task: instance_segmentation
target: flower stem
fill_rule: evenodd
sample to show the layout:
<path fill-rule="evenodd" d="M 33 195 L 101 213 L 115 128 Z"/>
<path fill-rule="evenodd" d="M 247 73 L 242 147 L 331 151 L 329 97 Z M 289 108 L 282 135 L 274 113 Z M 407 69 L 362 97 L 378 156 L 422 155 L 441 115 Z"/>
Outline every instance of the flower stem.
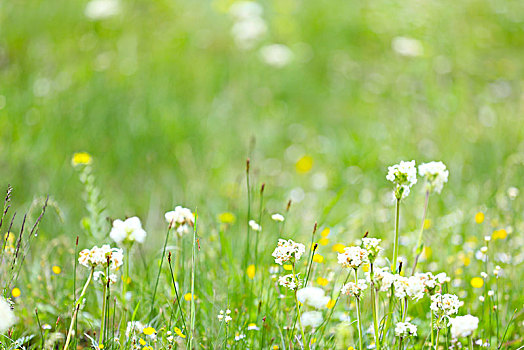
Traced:
<path fill-rule="evenodd" d="M 424 210 L 422 219 L 421 228 L 418 237 L 417 242 L 414 248 L 415 257 L 414 262 L 414 264 L 412 270 L 412 276 L 415 272 L 418 260 L 422 252 L 422 246 L 423 248 L 422 241 L 425 222 L 428 208 L 430 191 L 426 191 L 425 200 Z"/>
<path fill-rule="evenodd" d="M 371 262 L 370 266 L 370 270 L 371 290 L 371 299 L 372 311 L 374 328 L 375 342 L 376 350 L 381 350 L 380 341 L 379 325 L 378 320 L 378 313 L 376 301 L 376 297 L 374 281 L 374 276 L 373 265 Z"/>
<path fill-rule="evenodd" d="M 303 345 L 305 349 L 309 349 L 309 344 L 306 343 L 306 339 L 303 326 L 301 320 L 300 306 L 298 300 L 297 296 L 298 284 L 298 279 L 296 275 L 295 269 L 295 265 L 293 262 L 292 266 L 292 270 L 295 281 L 297 285 L 294 291 L 294 295 L 297 312 L 297 316 L 300 329 L 302 338 Z"/>
<path fill-rule="evenodd" d="M 71 340 L 71 336 L 73 332 L 73 328 L 75 324 L 75 321 L 77 317 L 80 304 L 81 301 L 93 276 L 94 271 L 94 267 L 93 267 L 79 296 L 75 303 L 74 311 L 66 340 L 63 350 L 64 348 L 64 350 L 68 349 L 69 344 Z"/>
<path fill-rule="evenodd" d="M 401 199 L 397 198 L 396 203 L 396 209 L 395 228 L 394 249 L 393 255 L 393 259 L 391 263 L 392 265 L 392 272 L 395 273 L 397 272 L 397 262 L 398 258 L 399 242 L 399 219 L 400 213 L 399 215 L 400 205 L 400 200 Z"/>
<path fill-rule="evenodd" d="M 431 311 L 431 345 L 433 348 L 434 344 L 434 317 L 435 319 L 434 313 L 435 312 Z"/>
<path fill-rule="evenodd" d="M 165 256 L 165 253 L 168 241 L 170 230 L 171 232 L 171 224 L 169 224 L 167 231 L 165 240 L 162 252 L 162 256 L 160 261 L 159 268 L 155 284 L 151 301 L 151 306 L 149 316 L 150 320 L 151 319 L 154 308 L 155 299 L 160 276 L 162 268 L 163 261 Z"/>
<path fill-rule="evenodd" d="M 399 339 L 399 343 L 398 350 L 402 350 L 403 346 L 402 348 L 403 338 L 404 337 L 400 337 Z"/>
<path fill-rule="evenodd" d="M 356 299 L 357 315 L 358 331 L 359 341 L 359 350 L 362 350 L 363 346 L 362 345 L 362 328 L 361 324 L 360 305 L 360 297 L 357 297 Z M 358 284 L 358 278 L 357 269 L 355 269 L 355 284 L 359 285 Z"/>
<path fill-rule="evenodd" d="M 104 336 L 105 325 L 106 315 L 106 296 L 107 290 L 106 283 L 104 283 L 103 286 L 103 296 L 102 315 L 101 325 L 99 341 L 99 346 L 103 344 Z"/>

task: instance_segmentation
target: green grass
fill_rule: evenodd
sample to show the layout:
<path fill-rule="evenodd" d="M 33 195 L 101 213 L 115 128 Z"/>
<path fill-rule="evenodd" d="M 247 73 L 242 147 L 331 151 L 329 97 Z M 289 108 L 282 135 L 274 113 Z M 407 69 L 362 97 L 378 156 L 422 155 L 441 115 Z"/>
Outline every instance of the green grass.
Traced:
<path fill-rule="evenodd" d="M 403 160 L 443 160 L 451 174 L 441 196 L 431 196 L 425 240 L 433 254 L 419 264 L 422 270 L 448 273 L 453 282 L 446 287 L 465 302 L 460 314 L 470 313 L 482 319 L 476 337 L 496 328 L 496 322 L 484 316 L 478 298 L 488 288 L 472 289 L 469 280 L 500 265 L 505 271 L 494 288 L 500 298 L 498 327 L 501 334 L 515 309 L 519 309 L 506 335 L 509 350 L 522 345 L 522 244 L 522 195 L 524 172 L 524 122 L 522 106 L 522 77 L 524 66 L 524 4 L 517 1 L 379 1 L 374 3 L 319 1 L 261 1 L 269 33 L 250 51 L 239 50 L 230 33 L 234 20 L 227 11 L 231 1 L 123 1 L 120 15 L 93 22 L 84 15 L 86 1 L 0 1 L 0 186 L 14 186 L 11 213 L 18 211 L 12 231 L 18 234 L 24 212 L 29 211 L 28 220 L 32 226 L 48 193 L 50 197 L 46 214 L 33 241 L 16 284 L 22 295 L 14 300 L 18 320 L 12 336 L 35 335 L 29 344 L 40 345 L 40 334 L 33 309 L 38 308 L 40 323 L 53 325 L 49 333 L 67 331 L 74 303 L 73 286 L 75 239 L 79 235 L 79 250 L 107 243 L 111 220 L 138 215 L 148 233 L 146 244 L 132 246 L 131 257 L 131 300 L 126 303 L 129 315 L 156 328 L 181 325 L 167 261 L 163 264 L 153 318 L 147 317 L 165 235 L 164 213 L 179 204 L 199 212 L 195 280 L 195 344 L 212 349 L 226 346 L 245 348 L 233 338 L 240 327 L 252 349 L 287 344 L 287 330 L 294 320 L 294 299 L 290 293 L 283 300 L 276 297 L 286 290 L 274 286 L 268 271 L 277 239 L 286 236 L 309 246 L 315 221 L 320 230 L 330 227 L 329 245 L 319 245 L 325 262 L 314 265 L 312 283 L 318 277 L 339 276 L 333 243 L 352 244 L 365 233 L 384 239 L 385 257 L 391 258 L 394 229 L 394 204 L 390 202 L 391 184 L 384 179 L 388 166 Z M 86 228 L 84 217 L 90 217 L 82 197 L 84 189 L 70 160 L 74 152 L 87 151 L 94 157 L 95 188 L 101 190 L 98 219 L 107 238 L 95 240 Z M 401 254 L 412 264 L 411 252 L 420 227 L 424 198 L 420 184 L 401 206 Z M 251 218 L 262 221 L 258 242 L 258 269 L 254 280 L 245 277 L 244 252 L 246 244 L 248 207 L 244 170 L 247 157 L 251 160 Z M 174 271 L 181 297 L 191 290 L 191 234 L 178 240 L 172 234 L 167 248 L 181 263 Z M 103 290 L 89 287 L 86 305 L 80 312 L 78 330 L 98 340 Z M 317 344 L 322 348 L 356 346 L 356 325 L 343 326 L 334 318 Z M 289 46 L 295 55 L 291 63 L 279 70 L 260 61 L 259 47 L 276 42 Z M 494 254 L 511 256 L 510 263 L 490 262 L 488 269 L 473 256 L 486 236 L 504 227 L 509 233 L 506 239 L 489 242 Z M 420 57 L 401 56 L 392 49 L 392 39 L 400 36 L 418 39 L 424 50 Z M 428 298 L 408 307 L 419 324 L 418 350 L 428 333 Z M 363 307 L 364 344 L 372 343 L 366 328 L 372 325 L 367 298 Z M 233 320 L 226 330 L 215 316 L 228 307 L 233 311 Z M 88 270 L 78 266 L 76 288 L 83 286 Z M 355 317 L 346 297 L 335 309 Z M 219 213 L 234 212 L 235 223 L 220 223 Z M 287 216 L 283 227 L 269 218 L 276 211 Z M 182 299 L 186 325 L 190 325 L 190 303 Z M 123 297 L 117 293 L 116 324 L 120 321 Z M 521 194 L 511 201 L 506 193 L 511 186 L 521 189 Z M 482 225 L 474 222 L 476 212 L 486 213 Z M 263 207 L 259 208 L 259 189 L 265 183 Z M 245 331 L 246 324 L 255 322 L 261 331 Z M 331 278 L 325 291 L 332 292 L 336 282 Z M 62 267 L 58 276 L 51 271 L 53 265 Z M 295 200 L 286 214 L 286 204 L 292 196 Z M 82 335 L 79 343 L 86 347 L 89 339 Z M 9 349 L 10 343 L 2 337 L 2 345 Z"/>

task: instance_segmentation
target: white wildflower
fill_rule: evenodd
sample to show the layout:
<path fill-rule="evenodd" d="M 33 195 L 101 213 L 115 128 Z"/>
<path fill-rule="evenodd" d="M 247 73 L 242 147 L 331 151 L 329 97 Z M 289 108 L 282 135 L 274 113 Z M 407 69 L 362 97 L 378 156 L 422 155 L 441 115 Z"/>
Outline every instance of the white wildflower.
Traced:
<path fill-rule="evenodd" d="M 444 183 L 447 183 L 449 174 L 449 172 L 446 167 L 442 162 L 436 162 L 435 161 L 431 162 L 422 164 L 418 167 L 419 175 L 426 179 L 426 189 L 431 192 L 431 191 L 435 191 L 436 193 L 440 193 L 443 187 Z"/>
<path fill-rule="evenodd" d="M 284 216 L 278 213 L 276 213 L 271 216 L 271 219 L 275 221 L 282 222 L 285 220 Z"/>
<path fill-rule="evenodd" d="M 468 337 L 478 328 L 479 320 L 477 317 L 468 314 L 464 316 L 458 316 L 449 320 L 451 325 L 451 330 L 452 338 Z"/>
<path fill-rule="evenodd" d="M 435 312 L 440 315 L 446 316 L 448 317 L 457 313 L 459 309 L 463 304 L 456 295 L 450 294 L 436 294 L 431 297 L 431 304 L 430 308 Z"/>
<path fill-rule="evenodd" d="M 382 249 L 379 245 L 381 241 L 381 239 L 373 238 L 367 238 L 367 237 L 362 239 L 362 244 L 364 248 L 368 251 L 368 257 L 369 261 L 373 263 L 378 256 L 380 252 Z"/>
<path fill-rule="evenodd" d="M 364 290 L 366 290 L 368 286 L 367 285 L 365 280 L 364 279 L 360 279 L 356 282 L 358 283 L 353 282 L 349 282 L 346 284 L 342 286 L 341 291 L 342 294 L 347 295 L 353 297 L 360 298 Z"/>
<path fill-rule="evenodd" d="M 142 333 L 146 325 L 143 324 L 139 321 L 133 321 L 127 323 L 126 333 L 126 337 L 128 338 L 134 333 L 138 333 L 138 334 Z"/>
<path fill-rule="evenodd" d="M 415 166 L 415 160 L 407 162 L 402 161 L 398 164 L 388 167 L 388 173 L 386 179 L 394 183 L 396 187 L 394 194 L 397 199 L 402 199 L 408 196 L 411 188 L 417 181 L 417 170 Z"/>
<path fill-rule="evenodd" d="M 109 267 L 111 270 L 115 270 L 123 264 L 123 250 L 116 248 L 112 248 L 108 245 L 104 245 L 99 248 L 95 246 L 91 249 L 86 249 L 82 250 L 79 254 L 80 256 L 78 260 L 80 264 L 84 266 L 93 268 L 99 266 L 106 267 L 109 260 Z"/>
<path fill-rule="evenodd" d="M 254 220 L 250 220 L 249 223 L 250 228 L 255 231 L 261 231 L 262 227 L 255 221 Z"/>
<path fill-rule="evenodd" d="M 406 37 L 395 37 L 392 41 L 392 47 L 394 51 L 403 56 L 411 57 L 415 57 L 423 55 L 423 47 L 420 41 L 412 38 Z"/>
<path fill-rule="evenodd" d="M 327 303 L 330 301 L 330 297 L 325 295 L 325 291 L 321 288 L 317 287 L 305 287 L 297 291 L 297 300 L 303 304 L 311 306 L 317 309 L 321 309 L 326 307 Z"/>
<path fill-rule="evenodd" d="M 308 327 L 309 326 L 313 328 L 317 328 L 321 325 L 323 321 L 323 317 L 321 312 L 317 311 L 310 311 L 302 313 L 301 318 L 301 322 L 304 327 Z"/>
<path fill-rule="evenodd" d="M 179 236 L 181 236 L 184 234 L 189 233 L 194 225 L 195 218 L 193 214 L 190 209 L 180 206 L 176 206 L 174 211 L 170 211 L 165 213 L 165 219 L 169 224 L 171 228 L 175 228 Z"/>
<path fill-rule="evenodd" d="M 353 268 L 355 269 L 359 267 L 364 263 L 368 262 L 368 251 L 357 246 L 352 246 L 350 247 L 346 247 L 343 252 L 338 254 L 338 263 L 345 267 Z"/>
<path fill-rule="evenodd" d="M 0 315 L 3 317 L 0 317 L 0 333 L 2 333 L 6 332 L 9 328 L 15 324 L 16 320 L 16 318 L 14 313 L 9 302 L 5 299 L 1 297 L 0 298 Z"/>
<path fill-rule="evenodd" d="M 409 322 L 399 322 L 396 324 L 395 331 L 395 335 L 399 337 L 402 337 L 417 336 L 417 326 Z"/>
<path fill-rule="evenodd" d="M 141 222 L 139 218 L 135 216 L 127 219 L 123 221 L 119 219 L 113 221 L 113 226 L 110 232 L 110 238 L 117 243 L 128 242 L 135 242 L 143 243 L 147 234 L 145 230 L 142 227 Z"/>
<path fill-rule="evenodd" d="M 294 242 L 295 241 L 289 240 L 279 239 L 276 247 L 272 255 L 275 259 L 275 263 L 282 265 L 283 263 L 291 260 L 298 261 L 305 252 L 305 247 L 303 244 Z"/>
<path fill-rule="evenodd" d="M 424 295 L 424 288 L 425 286 L 423 280 L 417 276 L 405 277 L 396 274 L 394 284 L 395 296 L 402 299 L 408 297 L 414 300 L 420 300 Z"/>
<path fill-rule="evenodd" d="M 263 62 L 269 65 L 277 68 L 281 68 L 289 64 L 293 57 L 293 53 L 288 46 L 281 44 L 273 44 L 264 46 L 260 50 L 260 56 Z"/>
<path fill-rule="evenodd" d="M 108 18 L 120 14 L 120 4 L 118 0 L 90 0 L 87 4 L 84 12 L 85 16 L 92 20 L 99 20 Z"/>
<path fill-rule="evenodd" d="M 301 284 L 299 279 L 292 274 L 287 274 L 289 275 L 280 276 L 278 280 L 278 283 L 282 286 L 283 286 L 292 290 L 295 290 Z"/>

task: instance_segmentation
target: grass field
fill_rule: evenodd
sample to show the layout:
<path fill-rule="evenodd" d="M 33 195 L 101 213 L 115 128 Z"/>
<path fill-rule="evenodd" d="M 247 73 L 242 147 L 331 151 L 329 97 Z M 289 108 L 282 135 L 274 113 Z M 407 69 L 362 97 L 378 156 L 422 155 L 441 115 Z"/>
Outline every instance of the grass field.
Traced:
<path fill-rule="evenodd" d="M 4 241 L 0 265 L 0 285 L 8 305 L 0 297 L 0 317 L 14 313 L 17 322 L 0 321 L 0 349 L 130 348 L 226 349 L 437 349 L 518 349 L 524 345 L 523 281 L 524 87 L 524 3 L 517 1 L 396 1 L 354 2 L 281 0 L 249 2 L 225 0 L 206 1 L 24 0 L 0 2 L 0 187 L 13 186 L 0 229 Z M 386 179 L 389 167 L 403 160 L 421 164 L 442 160 L 450 174 L 440 194 L 433 189 L 425 212 L 426 179 L 421 176 L 398 206 L 392 194 L 396 185 Z M 399 297 L 394 285 L 380 292 L 379 272 L 399 272 L 393 258 L 397 227 L 401 268 L 397 288 L 409 278 L 418 253 L 417 272 L 447 273 L 434 289 L 425 285 L 424 297 Z M 452 338 L 459 331 L 431 308 L 431 295 L 454 294 L 464 303 L 451 318 L 470 314 L 479 320 L 471 335 Z M 382 239 L 373 277 L 369 258 L 355 270 L 336 263 L 344 247 L 360 246 L 366 231 L 369 237 Z M 94 270 L 79 263 L 80 251 L 105 244 L 123 249 L 122 260 L 114 250 L 117 269 L 108 271 L 103 257 Z M 280 237 L 305 245 L 292 247 L 291 259 L 278 264 L 272 254 Z M 348 276 L 353 283 L 355 276 L 368 280 L 360 298 L 339 293 Z M 115 220 L 137 216 L 146 234 L 143 243 L 136 223 L 109 236 Z M 398 321 L 417 325 L 417 336 L 395 336 Z M 91 272 L 104 270 L 105 275 L 116 274 L 116 283 L 91 280 Z M 290 288 L 279 284 L 279 277 L 290 274 L 288 281 L 322 289 Z M 177 211 L 174 222 L 164 216 L 180 205 L 194 214 Z M 137 328 L 125 334 L 131 320 Z M 416 244 L 421 230 L 423 249 Z M 44 216 L 38 220 L 48 197 Z"/>

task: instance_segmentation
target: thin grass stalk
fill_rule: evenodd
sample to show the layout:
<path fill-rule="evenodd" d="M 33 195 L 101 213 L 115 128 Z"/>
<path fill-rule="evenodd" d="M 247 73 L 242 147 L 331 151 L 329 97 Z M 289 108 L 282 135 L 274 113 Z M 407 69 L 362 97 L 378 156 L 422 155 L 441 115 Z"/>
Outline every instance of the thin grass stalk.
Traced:
<path fill-rule="evenodd" d="M 259 212 L 258 219 L 258 223 L 262 228 L 262 223 L 263 203 L 265 184 L 261 185 L 260 193 Z M 255 268 L 258 268 L 258 251 L 259 237 L 260 231 L 258 231 L 254 234 L 256 234 L 255 249 L 255 263 L 254 261 Z"/>
<path fill-rule="evenodd" d="M 392 264 L 392 269 L 393 273 L 396 273 L 397 271 L 398 249 L 399 251 L 399 220 L 400 212 L 399 214 L 400 208 L 400 200 L 401 199 L 397 198 L 396 203 L 395 227 L 394 247 Z"/>
<path fill-rule="evenodd" d="M 373 263 L 370 263 L 370 265 L 371 297 L 372 311 L 374 331 L 376 350 L 381 350 L 380 339 L 379 327 L 378 318 L 378 308 L 376 302 L 377 297 L 376 294 L 374 280 L 374 274 Z"/>
<path fill-rule="evenodd" d="M 422 253 L 423 249 L 423 242 L 422 244 L 425 222 L 426 218 L 428 209 L 430 192 L 427 189 L 425 196 L 425 201 L 424 210 L 422 218 L 421 226 L 418 237 L 417 242 L 414 248 L 415 255 L 414 264 L 413 266 L 411 275 L 414 275 L 419 258 Z"/>
<path fill-rule="evenodd" d="M 175 293 L 177 304 L 178 307 L 181 315 L 182 323 L 183 321 L 184 332 L 188 333 L 187 332 L 187 327 L 185 321 L 185 316 L 182 308 L 181 308 L 179 295 L 177 289 L 173 271 L 171 263 L 171 253 L 169 253 L 168 256 L 168 262 L 170 270 L 171 277 L 174 289 L 175 289 Z"/>
<path fill-rule="evenodd" d="M 196 252 L 197 238 L 197 218 L 198 216 L 195 210 L 195 223 L 193 229 L 193 241 L 192 256 L 191 285 L 191 293 L 190 326 L 189 349 L 192 350 L 193 346 L 194 334 L 196 313 L 195 304 L 195 282 L 196 260 L 196 256 L 197 250 Z"/>
<path fill-rule="evenodd" d="M 160 276 L 162 268 L 162 266 L 165 255 L 167 245 L 169 236 L 173 222 L 168 225 L 167 233 L 166 231 L 166 236 L 162 252 L 162 256 L 160 262 L 158 271 L 156 279 L 155 285 L 152 296 L 150 312 L 149 313 L 149 318 L 151 318 L 153 313 L 155 300 L 159 281 Z"/>
<path fill-rule="evenodd" d="M 297 286 L 294 291 L 294 295 L 295 303 L 297 311 L 297 316 L 300 329 L 302 338 L 303 345 L 306 350 L 309 349 L 309 344 L 308 344 L 305 336 L 304 329 L 302 324 L 301 317 L 300 307 L 297 296 L 298 284 L 298 280 L 295 269 L 295 262 L 293 262 L 292 265 L 292 270 L 294 278 L 296 282 Z M 293 338 L 293 334 L 294 332 L 292 330 L 291 337 L 291 341 Z"/>
<path fill-rule="evenodd" d="M 356 298 L 357 316 L 358 333 L 359 339 L 359 350 L 362 350 L 363 346 L 362 345 L 362 330 L 361 319 L 360 302 L 360 298 L 358 297 Z M 357 269 L 354 269 L 355 275 L 355 284 L 359 285 L 358 284 L 358 274 Z"/>
<path fill-rule="evenodd" d="M 77 317 L 81 301 L 84 296 L 87 289 L 92 279 L 94 272 L 94 267 L 92 267 L 90 273 L 78 298 L 76 302 L 75 303 L 75 308 L 69 329 L 65 344 L 63 349 L 65 350 L 68 349 L 69 344 L 71 339 L 71 336 L 75 322 L 75 321 Z"/>
<path fill-rule="evenodd" d="M 249 222 L 251 219 L 251 198 L 250 175 L 250 162 L 249 157 L 246 162 L 246 175 L 247 197 L 247 211 L 246 222 L 247 236 L 245 249 L 244 256 L 243 267 L 243 271 L 246 271 L 248 264 L 248 259 L 250 252 L 249 253 L 250 245 L 250 231 L 251 233 Z M 244 274 L 244 285 L 246 282 L 246 274 Z"/>
<path fill-rule="evenodd" d="M 44 348 L 44 344 L 45 342 L 43 330 L 42 328 L 38 314 L 38 309 L 35 308 L 35 314 L 37 322 L 41 337 L 41 346 L 42 350 Z"/>

